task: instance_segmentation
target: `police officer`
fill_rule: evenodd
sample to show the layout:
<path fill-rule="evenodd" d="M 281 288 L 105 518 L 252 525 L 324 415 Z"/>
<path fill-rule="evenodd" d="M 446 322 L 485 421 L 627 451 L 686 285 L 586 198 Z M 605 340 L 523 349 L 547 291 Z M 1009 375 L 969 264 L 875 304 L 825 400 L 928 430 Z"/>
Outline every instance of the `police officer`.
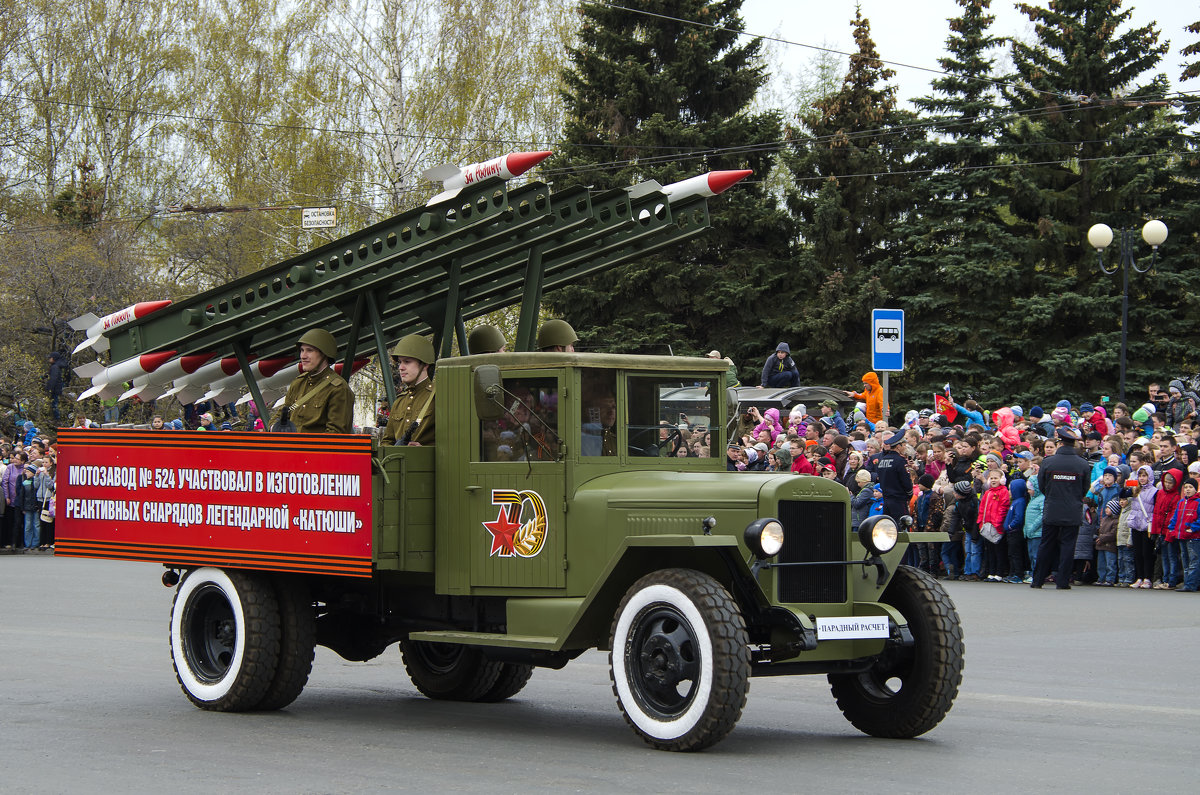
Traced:
<path fill-rule="evenodd" d="M 578 337 L 572 327 L 566 321 L 559 319 L 550 319 L 545 322 L 539 330 L 537 343 L 539 351 L 575 352 L 574 345 L 578 341 Z"/>
<path fill-rule="evenodd" d="M 1074 561 L 1075 544 L 1082 518 L 1082 500 L 1089 490 L 1091 467 L 1074 445 L 1082 437 L 1076 429 L 1064 426 L 1056 431 L 1061 444 L 1054 454 L 1044 459 L 1038 474 L 1038 484 L 1044 496 L 1043 527 L 1031 588 L 1040 589 L 1051 569 L 1055 568 L 1056 589 L 1068 589 Z"/>
<path fill-rule="evenodd" d="M 470 331 L 467 338 L 468 351 L 470 355 L 507 352 L 507 341 L 503 334 L 496 326 L 488 324 L 480 324 Z"/>
<path fill-rule="evenodd" d="M 426 338 L 414 333 L 401 339 L 394 348 L 392 354 L 396 362 L 404 388 L 392 406 L 383 439 L 384 445 L 411 445 L 416 446 L 433 444 L 435 437 L 434 386 L 431 369 L 436 359 L 432 343 Z"/>
<path fill-rule="evenodd" d="M 883 495 L 883 513 L 891 517 L 899 524 L 901 518 L 908 515 L 908 504 L 913 494 L 913 485 L 907 459 L 894 448 L 904 442 L 905 432 L 903 428 L 883 441 L 883 450 L 876 464 L 876 471 L 879 487 Z"/>
<path fill-rule="evenodd" d="M 332 363 L 338 351 L 333 335 L 324 329 L 311 329 L 298 340 L 301 373 L 288 388 L 283 406 L 272 419 L 271 430 L 292 430 L 309 433 L 350 433 L 352 429 L 352 411 L 354 395 L 346 381 L 333 370 Z"/>

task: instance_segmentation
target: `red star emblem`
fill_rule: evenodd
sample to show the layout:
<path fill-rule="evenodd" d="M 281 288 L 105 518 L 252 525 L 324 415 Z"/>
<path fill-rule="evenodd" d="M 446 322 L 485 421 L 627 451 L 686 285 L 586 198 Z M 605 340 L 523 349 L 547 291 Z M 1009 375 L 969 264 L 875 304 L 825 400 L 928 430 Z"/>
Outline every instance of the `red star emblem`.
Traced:
<path fill-rule="evenodd" d="M 507 506 L 501 506 L 496 520 L 492 522 L 483 522 L 484 527 L 494 536 L 489 556 L 498 554 L 503 557 L 510 557 L 514 555 L 514 535 L 521 525 L 516 519 L 510 516 Z M 519 506 L 513 506 L 515 514 Z"/>

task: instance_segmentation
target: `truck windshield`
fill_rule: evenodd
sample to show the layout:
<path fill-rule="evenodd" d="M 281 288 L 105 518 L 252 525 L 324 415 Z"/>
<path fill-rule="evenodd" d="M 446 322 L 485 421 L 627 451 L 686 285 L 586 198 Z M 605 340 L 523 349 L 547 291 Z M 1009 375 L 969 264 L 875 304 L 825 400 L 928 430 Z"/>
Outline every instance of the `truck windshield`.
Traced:
<path fill-rule="evenodd" d="M 503 387 L 509 403 L 507 415 L 496 421 L 486 421 L 481 424 L 481 460 L 488 462 L 517 461 L 553 461 L 558 455 L 558 389 L 556 379 L 543 377 L 528 378 L 503 378 Z"/>
<path fill-rule="evenodd" d="M 631 455 L 685 458 L 711 458 L 712 435 L 708 419 L 718 416 L 717 398 L 720 393 L 715 379 L 681 379 L 677 376 L 671 377 L 631 375 L 628 380 L 628 428 Z"/>

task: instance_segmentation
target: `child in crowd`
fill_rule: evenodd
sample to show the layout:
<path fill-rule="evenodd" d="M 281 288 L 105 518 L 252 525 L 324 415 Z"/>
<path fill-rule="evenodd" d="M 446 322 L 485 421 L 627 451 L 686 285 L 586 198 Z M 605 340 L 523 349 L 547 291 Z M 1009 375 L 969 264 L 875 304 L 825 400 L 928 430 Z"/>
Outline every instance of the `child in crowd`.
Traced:
<path fill-rule="evenodd" d="M 943 523 L 943 531 L 949 534 L 950 540 L 943 543 L 941 553 L 942 561 L 949 579 L 978 580 L 979 562 L 977 554 L 969 572 L 962 556 L 964 540 L 974 535 L 976 546 L 979 542 L 977 519 L 979 504 L 972 482 L 967 479 L 954 483 L 951 493 L 954 501 L 948 506 Z"/>
<path fill-rule="evenodd" d="M 1167 556 L 1171 559 L 1173 576 L 1169 580 L 1164 569 L 1164 581 L 1181 590 L 1187 590 L 1184 575 L 1184 568 L 1192 569 L 1196 567 L 1189 561 L 1187 543 L 1194 539 L 1200 539 L 1200 527 L 1197 527 L 1198 519 L 1197 505 L 1200 501 L 1197 497 L 1197 482 L 1189 476 L 1182 481 L 1180 497 L 1168 526 Z M 1193 584 L 1192 591 L 1197 589 Z"/>
<path fill-rule="evenodd" d="M 1119 516 L 1121 510 L 1118 498 L 1113 498 L 1103 505 L 1100 510 L 1101 516 L 1096 537 L 1094 543 L 1096 551 L 1098 586 L 1111 587 L 1116 583 L 1116 569 L 1117 527 Z"/>
<path fill-rule="evenodd" d="M 987 580 L 998 582 L 1003 579 L 1000 573 L 1001 567 L 1007 568 L 1007 548 L 1004 542 L 1003 528 L 1010 502 L 1009 492 L 1004 483 L 1003 473 L 996 469 L 986 472 L 986 482 L 987 488 L 981 497 L 977 518 L 981 540 L 977 545 L 976 554 L 980 562 L 980 575 Z M 968 538 L 968 569 L 972 552 Z"/>
<path fill-rule="evenodd" d="M 1150 527 L 1154 509 L 1155 499 L 1158 490 L 1154 482 L 1154 471 L 1148 464 L 1141 464 L 1137 470 L 1137 480 L 1138 484 L 1130 501 L 1129 525 L 1133 549 L 1134 580 L 1130 588 L 1149 589 L 1152 583 L 1155 555 L 1153 538 L 1150 534 Z"/>
<path fill-rule="evenodd" d="M 1134 555 L 1132 543 L 1132 531 L 1129 525 L 1129 521 L 1133 507 L 1133 489 L 1130 484 L 1136 484 L 1136 480 L 1126 481 L 1126 488 L 1122 489 L 1122 496 L 1120 500 L 1120 513 L 1118 518 L 1116 539 L 1117 549 L 1117 587 L 1132 587 L 1135 576 L 1134 561 Z"/>
<path fill-rule="evenodd" d="M 1150 534 L 1156 537 L 1155 545 L 1161 548 L 1163 573 L 1162 580 L 1154 584 L 1153 588 L 1160 590 L 1172 590 L 1175 583 L 1175 574 L 1168 544 L 1169 525 L 1180 499 L 1180 486 L 1183 480 L 1182 470 L 1174 467 L 1161 474 L 1161 486 L 1156 495 L 1151 520 Z"/>
<path fill-rule="evenodd" d="M 1027 486 L 1030 497 L 1026 509 L 1022 532 L 1026 544 L 1029 563 L 1029 571 L 1032 572 L 1036 566 L 1037 553 L 1040 545 L 1042 530 L 1042 520 L 1044 505 L 1044 495 L 1040 490 L 1035 472 L 1031 472 L 1031 476 L 1027 481 Z M 1024 578 L 1023 583 L 1032 584 L 1032 575 Z"/>
<path fill-rule="evenodd" d="M 855 531 L 861 522 L 868 517 L 872 502 L 877 498 L 875 491 L 881 499 L 882 494 L 876 485 L 872 483 L 872 473 L 862 468 L 855 475 L 858 490 L 851 502 L 851 526 Z"/>
<path fill-rule="evenodd" d="M 1003 528 L 1007 546 L 1009 575 L 1004 582 L 1015 584 L 1023 583 L 1025 571 L 1026 545 L 1022 542 L 1025 517 L 1028 501 L 1028 484 L 1022 477 L 1016 477 L 1009 485 L 1010 504 L 1004 520 Z"/>
<path fill-rule="evenodd" d="M 1183 492 L 1184 496 L 1179 503 L 1182 507 L 1190 489 L 1192 505 L 1189 512 L 1193 517 L 1190 522 L 1186 520 L 1186 512 L 1177 509 L 1176 516 L 1179 520 L 1175 527 L 1175 531 L 1178 536 L 1184 562 L 1184 577 L 1182 585 L 1178 590 L 1192 592 L 1200 591 L 1200 517 L 1196 516 L 1196 504 L 1200 499 L 1196 495 L 1197 488 L 1196 481 L 1190 477 L 1184 481 Z"/>
<path fill-rule="evenodd" d="M 918 494 L 915 507 L 916 527 L 918 531 L 936 531 L 941 528 L 944 511 L 944 502 L 941 496 L 933 491 L 935 479 L 927 473 L 921 475 L 918 480 Z M 938 543 L 917 543 L 918 567 L 935 576 L 939 573 L 940 550 Z"/>

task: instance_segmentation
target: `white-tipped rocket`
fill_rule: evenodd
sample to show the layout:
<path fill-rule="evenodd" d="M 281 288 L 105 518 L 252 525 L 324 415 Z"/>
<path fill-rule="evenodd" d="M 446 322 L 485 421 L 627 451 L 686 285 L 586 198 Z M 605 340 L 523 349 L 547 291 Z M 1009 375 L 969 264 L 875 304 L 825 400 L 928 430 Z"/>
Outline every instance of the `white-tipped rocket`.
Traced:
<path fill-rule="evenodd" d="M 536 151 L 534 152 L 514 152 L 479 163 L 474 163 L 461 168 L 452 164 L 446 164 L 428 169 L 421 174 L 425 179 L 442 183 L 443 191 L 428 201 L 427 205 L 431 205 L 454 196 L 465 187 L 487 178 L 500 177 L 507 180 L 523 174 L 552 155 L 552 151 Z"/>
<path fill-rule="evenodd" d="M 125 382 L 154 371 L 176 356 L 176 350 L 162 352 L 143 354 L 106 367 L 98 362 L 92 362 L 77 367 L 73 370 L 79 377 L 90 378 L 93 386 L 79 395 L 81 401 L 98 394 L 104 401 L 120 395 L 125 391 Z"/>
<path fill-rule="evenodd" d="M 133 379 L 131 388 L 120 396 L 121 400 L 136 397 L 143 401 L 153 400 L 165 394 L 173 380 L 195 372 L 200 367 L 213 358 L 213 353 L 204 353 L 184 356 L 170 361 L 151 373 Z"/>
<path fill-rule="evenodd" d="M 248 386 L 240 368 L 237 373 L 208 383 L 208 390 L 201 399 L 206 400 L 212 400 L 219 404 L 223 405 L 239 395 L 242 388 Z M 270 359 L 256 360 L 250 364 L 250 370 L 256 381 L 271 377 L 295 360 L 288 357 Z"/>
<path fill-rule="evenodd" d="M 232 375 L 240 371 L 240 366 L 236 357 L 225 357 L 201 366 L 192 373 L 183 375 L 175 379 L 172 388 L 163 393 L 168 396 L 175 396 L 179 403 L 184 405 L 193 403 L 200 399 L 208 389 L 208 384 L 215 380 Z"/>
<path fill-rule="evenodd" d="M 752 170 L 726 170 L 709 172 L 663 186 L 654 180 L 648 180 L 626 189 L 633 198 L 639 198 L 655 191 L 665 194 L 669 203 L 694 196 L 712 197 L 721 193 L 751 174 Z M 650 216 L 650 209 L 642 209 L 638 218 L 645 219 Z M 658 204 L 655 212 L 662 209 Z"/>
<path fill-rule="evenodd" d="M 87 313 L 69 322 L 70 327 L 75 330 L 86 330 L 86 339 L 73 350 L 75 354 L 86 348 L 91 347 L 100 352 L 109 350 L 109 342 L 103 333 L 146 316 L 171 304 L 172 300 L 158 300 L 160 301 L 139 302 L 101 318 L 91 313 Z"/>

